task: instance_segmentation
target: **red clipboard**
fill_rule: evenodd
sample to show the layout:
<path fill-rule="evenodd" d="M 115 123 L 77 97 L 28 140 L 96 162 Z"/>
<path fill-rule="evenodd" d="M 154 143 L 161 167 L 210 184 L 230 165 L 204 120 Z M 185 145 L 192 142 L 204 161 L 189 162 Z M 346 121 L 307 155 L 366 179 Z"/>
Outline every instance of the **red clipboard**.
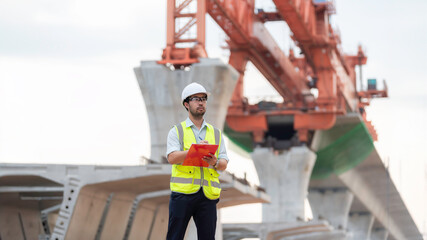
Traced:
<path fill-rule="evenodd" d="M 184 166 L 196 166 L 209 167 L 209 164 L 205 161 L 201 159 L 205 156 L 209 156 L 209 153 L 215 154 L 218 148 L 218 145 L 204 144 L 192 144 L 189 150 L 183 163 L 181 164 Z"/>

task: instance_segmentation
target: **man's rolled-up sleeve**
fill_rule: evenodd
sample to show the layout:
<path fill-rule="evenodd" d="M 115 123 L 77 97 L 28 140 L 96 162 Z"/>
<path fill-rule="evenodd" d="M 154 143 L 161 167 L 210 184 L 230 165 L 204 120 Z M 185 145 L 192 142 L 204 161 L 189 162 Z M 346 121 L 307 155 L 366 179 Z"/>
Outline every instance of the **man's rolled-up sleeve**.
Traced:
<path fill-rule="evenodd" d="M 180 151 L 181 150 L 179 141 L 177 133 L 175 127 L 172 127 L 169 132 L 168 134 L 167 141 L 167 147 L 166 156 L 167 158 L 169 154 L 176 151 Z"/>
<path fill-rule="evenodd" d="M 218 159 L 224 159 L 228 162 L 229 162 L 229 158 L 228 158 L 225 146 L 224 138 L 223 137 L 221 133 L 221 143 L 219 153 L 218 155 Z"/>

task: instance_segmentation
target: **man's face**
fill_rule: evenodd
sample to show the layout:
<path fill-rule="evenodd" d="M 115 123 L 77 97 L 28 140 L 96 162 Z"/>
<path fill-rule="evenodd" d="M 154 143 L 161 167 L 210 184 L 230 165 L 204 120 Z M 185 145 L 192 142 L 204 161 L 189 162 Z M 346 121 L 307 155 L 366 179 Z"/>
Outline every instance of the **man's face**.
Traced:
<path fill-rule="evenodd" d="M 200 94 L 195 94 L 189 97 L 190 101 L 188 103 L 188 109 L 190 113 L 191 114 L 195 117 L 203 117 L 206 111 L 206 102 L 208 101 L 204 101 L 202 100 L 207 98 L 207 95 L 202 93 L 198 93 Z"/>

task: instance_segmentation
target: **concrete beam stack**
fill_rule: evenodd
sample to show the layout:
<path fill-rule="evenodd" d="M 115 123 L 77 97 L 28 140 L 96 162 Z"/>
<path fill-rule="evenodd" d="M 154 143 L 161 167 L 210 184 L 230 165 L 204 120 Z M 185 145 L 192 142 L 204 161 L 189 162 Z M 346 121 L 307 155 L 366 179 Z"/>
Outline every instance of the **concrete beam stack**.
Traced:
<path fill-rule="evenodd" d="M 2 240 L 29 239 L 50 239 L 54 240 L 75 239 L 164 239 L 166 235 L 168 215 L 169 185 L 171 165 L 167 164 L 156 164 L 141 166 L 97 166 L 63 165 L 9 164 L 0 164 L 0 235 Z M 222 195 L 223 202 L 218 207 L 232 206 L 244 203 L 259 203 L 268 201 L 268 196 L 254 187 L 240 182 L 228 173 L 224 173 L 219 177 L 225 191 Z M 56 194 L 52 201 L 52 193 Z"/>
<path fill-rule="evenodd" d="M 264 223 L 228 224 L 223 225 L 225 232 L 225 239 L 229 239 L 258 238 L 262 240 L 270 240 L 313 239 L 311 238 L 317 239 L 320 233 L 324 234 L 326 232 L 330 234 L 323 235 L 330 238 L 318 238 L 331 240 L 342 233 L 331 232 L 332 228 L 326 221 L 312 221 L 308 222 L 296 221 L 292 222 L 274 222 Z"/>

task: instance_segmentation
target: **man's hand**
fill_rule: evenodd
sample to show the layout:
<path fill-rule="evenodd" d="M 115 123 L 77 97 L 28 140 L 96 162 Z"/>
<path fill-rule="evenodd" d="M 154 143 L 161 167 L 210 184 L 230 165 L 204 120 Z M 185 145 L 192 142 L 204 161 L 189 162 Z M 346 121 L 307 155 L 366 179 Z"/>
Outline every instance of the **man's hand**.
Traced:
<path fill-rule="evenodd" d="M 209 144 L 207 140 L 202 140 L 198 143 L 201 144 Z"/>
<path fill-rule="evenodd" d="M 205 161 L 210 165 L 213 166 L 216 164 L 217 160 L 216 156 L 214 154 L 210 153 L 209 152 L 209 156 L 204 156 L 203 159 Z"/>

